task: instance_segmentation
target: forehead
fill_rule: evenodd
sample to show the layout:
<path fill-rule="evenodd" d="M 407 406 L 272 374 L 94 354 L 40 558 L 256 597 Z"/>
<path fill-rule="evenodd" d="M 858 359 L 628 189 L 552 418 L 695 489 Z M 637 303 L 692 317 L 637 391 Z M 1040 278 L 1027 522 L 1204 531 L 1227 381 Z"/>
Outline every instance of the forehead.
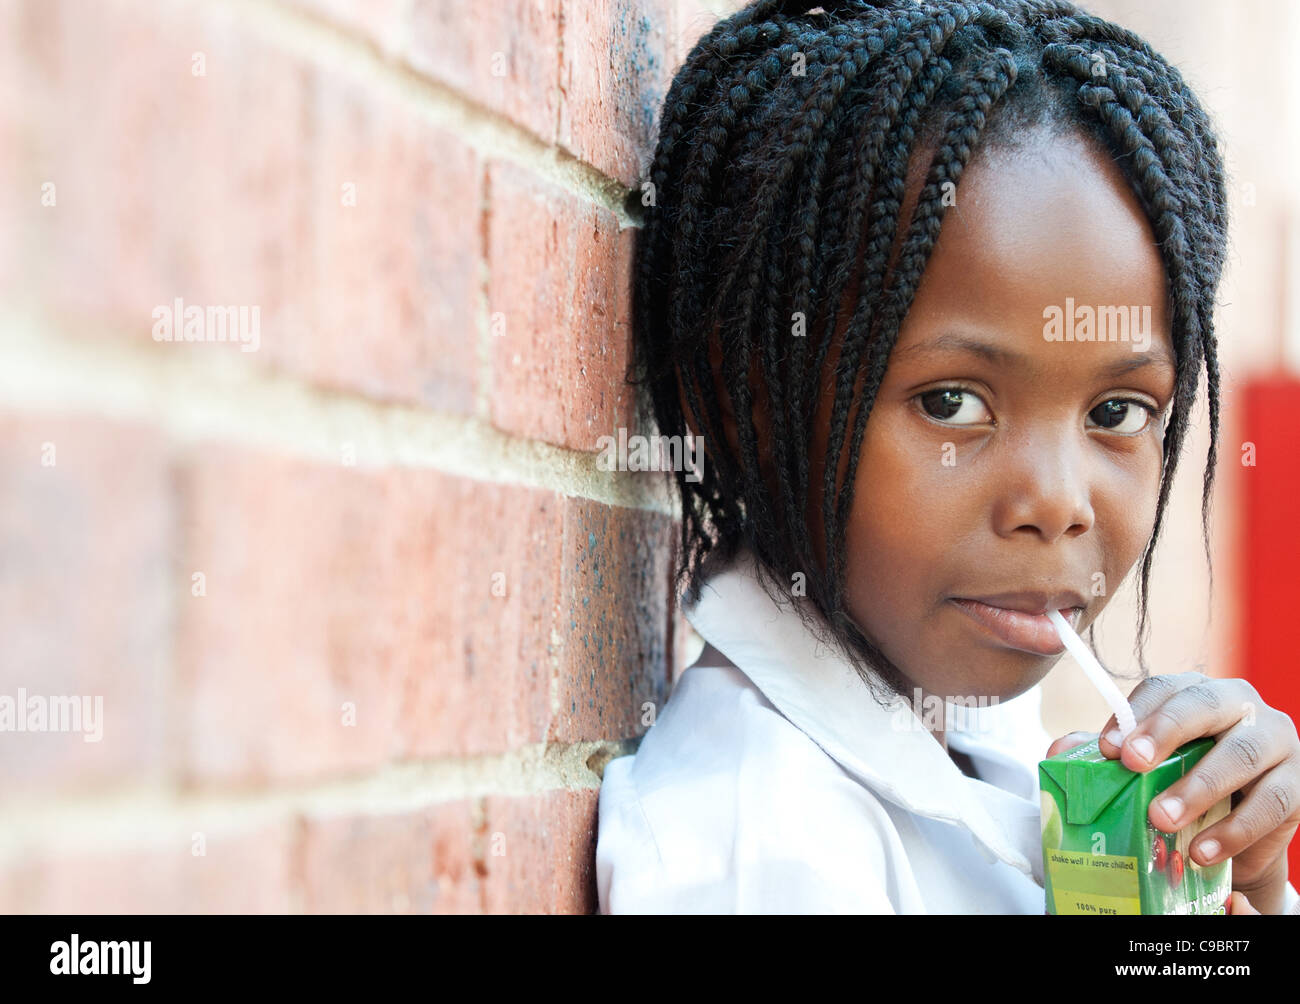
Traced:
<path fill-rule="evenodd" d="M 1060 347 L 1042 337 L 1045 307 L 1065 305 L 1067 297 L 1090 306 L 1150 306 L 1156 338 L 1168 339 L 1167 278 L 1153 230 L 1121 171 L 1108 154 L 1079 134 L 1035 131 L 1014 148 L 991 146 L 974 155 L 956 187 L 954 204 L 945 209 L 941 231 L 899 338 L 900 347 L 916 336 L 917 322 L 943 317 L 962 320 L 1024 343 L 1035 340 L 1046 350 Z M 1129 345 L 1098 343 L 1087 348 L 1100 352 L 1131 352 Z M 911 179 L 917 189 L 930 154 L 926 151 Z"/>

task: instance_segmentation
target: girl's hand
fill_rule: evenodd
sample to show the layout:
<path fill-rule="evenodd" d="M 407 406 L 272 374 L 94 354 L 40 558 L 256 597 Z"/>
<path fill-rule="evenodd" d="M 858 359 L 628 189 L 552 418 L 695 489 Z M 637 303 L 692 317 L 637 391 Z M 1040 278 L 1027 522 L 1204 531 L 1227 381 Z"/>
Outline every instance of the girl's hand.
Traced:
<path fill-rule="evenodd" d="M 1234 915 L 1260 915 L 1260 911 L 1256 910 L 1245 895 L 1237 890 L 1231 893 L 1229 904 L 1228 913 Z"/>
<path fill-rule="evenodd" d="M 1161 763 L 1180 746 L 1201 736 L 1213 736 L 1216 745 L 1189 772 L 1154 799 L 1148 812 L 1151 824 L 1164 832 L 1176 832 L 1226 796 L 1232 796 L 1231 813 L 1197 835 L 1188 851 L 1203 867 L 1232 857 L 1232 889 L 1248 894 L 1263 913 L 1282 913 L 1287 875 L 1286 849 L 1300 824 L 1300 737 L 1290 716 L 1267 705 L 1249 683 L 1241 679 L 1215 679 L 1193 672 L 1155 676 L 1139 683 L 1129 697 L 1138 726 L 1119 747 L 1116 718 L 1112 715 L 1101 732 L 1100 751 L 1135 771 L 1144 772 Z"/>

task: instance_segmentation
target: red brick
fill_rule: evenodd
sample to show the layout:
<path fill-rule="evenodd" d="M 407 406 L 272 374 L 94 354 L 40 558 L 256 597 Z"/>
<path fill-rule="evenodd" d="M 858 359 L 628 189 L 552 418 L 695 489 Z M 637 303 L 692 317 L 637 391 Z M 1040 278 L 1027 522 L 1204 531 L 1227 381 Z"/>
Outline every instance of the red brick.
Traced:
<path fill-rule="evenodd" d="M 627 320 L 633 229 L 619 230 L 614 214 L 567 194 L 512 164 L 490 163 L 488 184 L 491 212 L 488 241 L 489 279 L 489 313 L 503 315 L 502 333 L 490 335 L 493 349 L 492 411 L 494 424 L 506 432 L 581 450 L 596 450 L 598 438 L 635 425 L 635 389 L 626 383 L 631 333 Z"/>
<path fill-rule="evenodd" d="M 386 762 L 511 751 L 529 743 L 641 736 L 644 702 L 662 706 L 673 657 L 669 576 L 674 530 L 668 517 L 528 488 L 402 468 L 347 467 L 204 443 L 176 461 L 161 434 L 126 423 L 25 416 L 0 420 L 0 467 L 8 475 L 0 515 L 0 627 L 15 658 L 0 668 L 0 693 L 11 693 L 29 670 L 45 687 L 105 695 L 104 743 L 0 748 L 0 786 L 20 809 L 36 788 L 58 797 L 114 783 L 279 784 L 367 772 Z M 0 148 L 18 153 L 0 160 L 0 290 L 30 298 L 87 333 L 119 331 L 158 352 L 213 352 L 325 387 L 462 414 L 487 399 L 493 423 L 510 434 L 584 450 L 638 421 L 626 375 L 632 237 L 610 212 L 547 184 L 519 165 L 490 164 L 384 89 L 295 55 L 219 6 L 0 1 Z M 153 835 L 139 848 L 69 853 L 44 847 L 0 869 L 0 909 L 90 912 L 593 912 L 597 789 L 474 799 L 405 813 L 310 817 L 209 837 L 206 857 L 191 856 L 188 835 Z M 449 0 L 284 0 L 286 6 L 399 60 L 628 185 L 650 154 L 679 20 L 676 0 L 583 5 L 566 0 L 516 0 L 467 12 Z M 153 344 L 150 311 L 181 296 L 188 305 L 258 304 L 261 347 Z M 482 294 L 508 319 L 504 338 L 489 345 L 492 385 L 478 386 Z M 59 446 L 56 470 L 39 468 L 39 441 Z M 58 184 L 58 206 L 40 207 L 40 184 Z M 206 574 L 206 597 L 189 594 L 193 571 Z M 356 702 L 356 727 L 341 724 L 343 702 Z M 193 52 L 205 53 L 207 76 L 190 74 Z M 506 77 L 491 75 L 493 53 L 506 54 Z M 343 184 L 355 184 L 357 206 L 342 205 Z M 495 572 L 504 574 L 506 596 L 492 595 Z"/>
<path fill-rule="evenodd" d="M 138 275 L 139 231 L 149 229 L 157 208 L 135 201 L 149 190 L 151 177 L 127 192 L 120 183 L 119 151 L 125 146 L 114 134 L 157 110 L 152 94 L 160 88 L 138 86 L 128 106 L 117 102 L 123 77 L 117 67 L 144 67 L 133 59 L 112 60 L 129 40 L 105 4 L 80 12 L 64 0 L 20 3 L 14 8 L 15 30 L 0 34 L 1 59 L 24 84 L 19 90 L 5 89 L 1 98 L 17 121 L 21 199 L 13 224 L 0 228 L 0 242 L 13 242 L 27 251 L 14 278 L 14 289 L 70 312 L 101 313 L 103 324 L 122 323 L 121 301 L 131 298 Z M 134 155 L 141 167 L 152 163 L 147 136 L 136 135 Z M 55 186 L 56 206 L 40 205 L 40 187 L 47 182 Z M 131 233 L 118 233 L 117 219 L 135 219 Z M 126 311 L 126 319 L 142 327 L 149 315 Z"/>
<path fill-rule="evenodd" d="M 597 904 L 594 876 L 595 833 L 598 789 L 548 791 L 528 796 L 488 796 L 479 802 L 461 801 L 405 813 L 308 820 L 303 855 L 304 910 L 309 913 L 595 913 Z"/>
<path fill-rule="evenodd" d="M 379 397 L 413 401 L 445 412 L 470 413 L 478 380 L 481 242 L 479 196 L 483 173 L 477 155 L 455 137 L 425 123 L 409 110 L 383 104 L 361 87 L 328 75 L 320 79 L 315 99 L 318 110 L 312 218 L 316 227 L 308 283 L 300 296 L 316 300 L 311 329 L 298 332 L 293 369 L 316 374 L 323 381 Z M 343 185 L 355 185 L 356 206 L 341 205 Z"/>
<path fill-rule="evenodd" d="M 650 512 L 609 506 L 573 498 L 565 506 L 563 574 L 560 595 L 561 668 L 558 691 L 560 709 L 549 738 L 560 743 L 641 736 L 649 729 L 642 721 L 646 701 L 660 711 L 665 703 L 670 670 L 669 661 L 670 581 L 675 525 L 669 518 Z"/>
<path fill-rule="evenodd" d="M 599 791 L 591 789 L 549 791 L 528 797 L 487 797 L 485 836 L 486 844 L 483 910 L 490 914 L 590 914 L 598 911 L 594 869 L 597 814 Z"/>
<path fill-rule="evenodd" d="M 668 579 L 673 523 L 666 517 L 515 486 L 477 482 L 428 471 L 379 471 L 252 455 L 213 446 L 187 468 L 181 480 L 185 510 L 182 580 L 197 570 L 206 575 L 206 596 L 181 598 L 179 659 L 186 707 L 187 770 L 191 779 L 264 779 L 324 775 L 412 757 L 502 752 L 542 740 L 621 738 L 643 734 L 641 704 L 662 702 L 667 676 Z M 356 706 L 356 725 L 341 724 L 343 703 Z M 492 595 L 495 572 L 504 575 L 505 597 Z"/>
<path fill-rule="evenodd" d="M 409 63 L 419 72 L 462 93 L 467 99 L 506 117 L 550 144 L 555 137 L 559 95 L 558 82 L 560 25 L 560 0 L 504 0 L 467 7 L 459 0 L 414 0 L 410 21 Z"/>
<path fill-rule="evenodd" d="M 0 865 L 0 914 L 14 914 L 24 912 L 28 901 L 28 893 L 31 872 L 25 863 L 14 863 L 7 866 Z"/>
<path fill-rule="evenodd" d="M 152 431 L 133 424 L 86 418 L 4 413 L 0 420 L 0 555 L 0 634 L 4 639 L 4 658 L 0 660 L 0 693 L 17 700 L 19 687 L 30 697 L 72 696 L 102 698 L 101 740 L 87 743 L 83 734 L 64 732 L 0 732 L 0 790 L 6 795 L 83 790 L 126 779 L 136 782 L 162 777 L 167 772 L 168 671 L 174 591 L 170 552 L 175 517 L 166 444 Z M 54 466 L 42 466 L 44 443 L 53 444 Z"/>
<path fill-rule="evenodd" d="M 182 604 L 181 668 L 186 682 L 188 767 L 195 777 L 258 778 L 313 775 L 355 769 L 406 757 L 503 751 L 542 738 L 549 714 L 550 640 L 557 586 L 562 512 L 554 493 L 463 480 L 429 471 L 377 471 L 258 456 L 212 446 L 183 477 L 186 511 L 185 568 L 206 573 L 206 596 Z M 344 702 L 356 704 L 355 726 L 341 724 Z M 505 597 L 492 594 L 495 572 L 504 574 Z"/>
<path fill-rule="evenodd" d="M 607 4 L 566 1 L 564 7 L 559 134 L 559 145 L 629 188 L 637 188 L 654 151 L 659 113 L 668 85 L 673 6 L 671 0 L 611 0 Z"/>
<path fill-rule="evenodd" d="M 177 832 L 170 844 L 97 852 L 51 852 L 25 860 L 12 883 L 21 892 L 15 903 L 0 903 L 0 908 L 27 913 L 141 914 L 146 913 L 284 913 L 293 910 L 293 871 L 295 827 L 287 822 L 263 826 L 247 832 L 205 833 L 205 854 L 194 856 L 191 832 Z"/>
<path fill-rule="evenodd" d="M 482 896 L 473 802 L 458 801 L 408 813 L 307 819 L 305 823 L 301 870 L 303 878 L 303 907 L 306 913 L 346 914 L 431 913 L 471 914 L 481 912 Z"/>
<path fill-rule="evenodd" d="M 332 70 L 322 70 L 258 39 L 224 11 L 184 7 L 158 12 L 112 2 L 84 8 L 51 3 L 48 18 L 27 14 L 33 52 L 21 57 L 34 86 L 16 129 L 27 154 L 18 181 L 28 198 L 14 233 L 33 253 L 12 281 L 89 330 L 117 329 L 152 344 L 153 309 L 180 298 L 188 305 L 242 305 L 260 308 L 260 345 L 254 353 L 229 344 L 159 343 L 158 352 L 226 353 L 251 365 L 271 365 L 324 385 L 464 414 L 473 408 L 477 369 L 481 170 L 475 153 L 403 104 Z M 58 185 L 58 208 L 39 207 L 39 184 L 48 178 Z M 193 52 L 204 54 L 206 76 L 191 75 Z M 343 205 L 343 185 L 355 185 L 356 206 Z"/>
<path fill-rule="evenodd" d="M 18 98 L 23 92 L 32 90 L 31 83 L 25 77 L 26 64 L 10 57 L 19 43 L 28 41 L 20 17 L 21 9 L 11 0 L 0 2 L 0 150 L 5 152 L 0 158 L 0 292 L 17 288 L 18 271 L 24 257 L 22 252 L 24 233 L 18 231 L 19 222 L 34 212 L 33 203 L 39 207 L 41 192 L 39 183 L 32 182 L 27 175 L 27 158 L 20 154 L 27 131 L 26 123 L 30 108 Z"/>

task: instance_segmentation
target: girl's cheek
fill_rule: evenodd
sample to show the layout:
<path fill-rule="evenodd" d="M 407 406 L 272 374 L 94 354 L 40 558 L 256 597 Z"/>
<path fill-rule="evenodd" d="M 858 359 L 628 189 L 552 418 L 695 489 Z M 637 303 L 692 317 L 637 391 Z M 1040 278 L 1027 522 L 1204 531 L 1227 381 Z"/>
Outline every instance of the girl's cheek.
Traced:
<path fill-rule="evenodd" d="M 1099 499 L 1095 530 L 1105 544 L 1105 555 L 1122 577 L 1138 561 L 1154 528 L 1158 499 L 1160 469 L 1158 457 L 1145 471 L 1126 471 L 1110 479 L 1098 493 Z"/>
<path fill-rule="evenodd" d="M 857 596 L 874 607 L 871 619 L 880 622 L 903 616 L 912 597 L 920 604 L 927 593 L 925 574 L 942 566 L 943 555 L 947 553 L 962 518 L 953 506 L 963 493 L 953 489 L 951 469 L 943 467 L 933 444 L 907 429 L 906 423 L 878 423 L 875 427 L 869 422 L 860 456 L 858 475 L 847 531 L 849 574 Z"/>
<path fill-rule="evenodd" d="M 929 521 L 932 507 L 942 500 L 934 498 L 934 492 L 944 490 L 937 476 L 941 469 L 930 445 L 892 424 L 869 432 L 876 433 L 864 438 L 851 518 L 874 547 L 903 546 L 908 538 L 922 536 Z"/>

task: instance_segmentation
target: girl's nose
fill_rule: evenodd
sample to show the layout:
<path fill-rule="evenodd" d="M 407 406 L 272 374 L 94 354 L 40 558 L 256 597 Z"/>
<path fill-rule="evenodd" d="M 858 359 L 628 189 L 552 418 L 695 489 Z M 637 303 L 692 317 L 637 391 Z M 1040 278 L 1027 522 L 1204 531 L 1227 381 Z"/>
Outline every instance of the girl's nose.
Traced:
<path fill-rule="evenodd" d="M 997 495 L 994 510 L 995 529 L 1002 536 L 1034 532 L 1050 544 L 1065 535 L 1077 536 L 1090 530 L 1096 518 L 1090 500 L 1092 492 L 1087 461 L 1082 450 L 1065 435 L 1048 439 L 1037 437 L 1031 442 L 1005 443 L 994 484 Z"/>

